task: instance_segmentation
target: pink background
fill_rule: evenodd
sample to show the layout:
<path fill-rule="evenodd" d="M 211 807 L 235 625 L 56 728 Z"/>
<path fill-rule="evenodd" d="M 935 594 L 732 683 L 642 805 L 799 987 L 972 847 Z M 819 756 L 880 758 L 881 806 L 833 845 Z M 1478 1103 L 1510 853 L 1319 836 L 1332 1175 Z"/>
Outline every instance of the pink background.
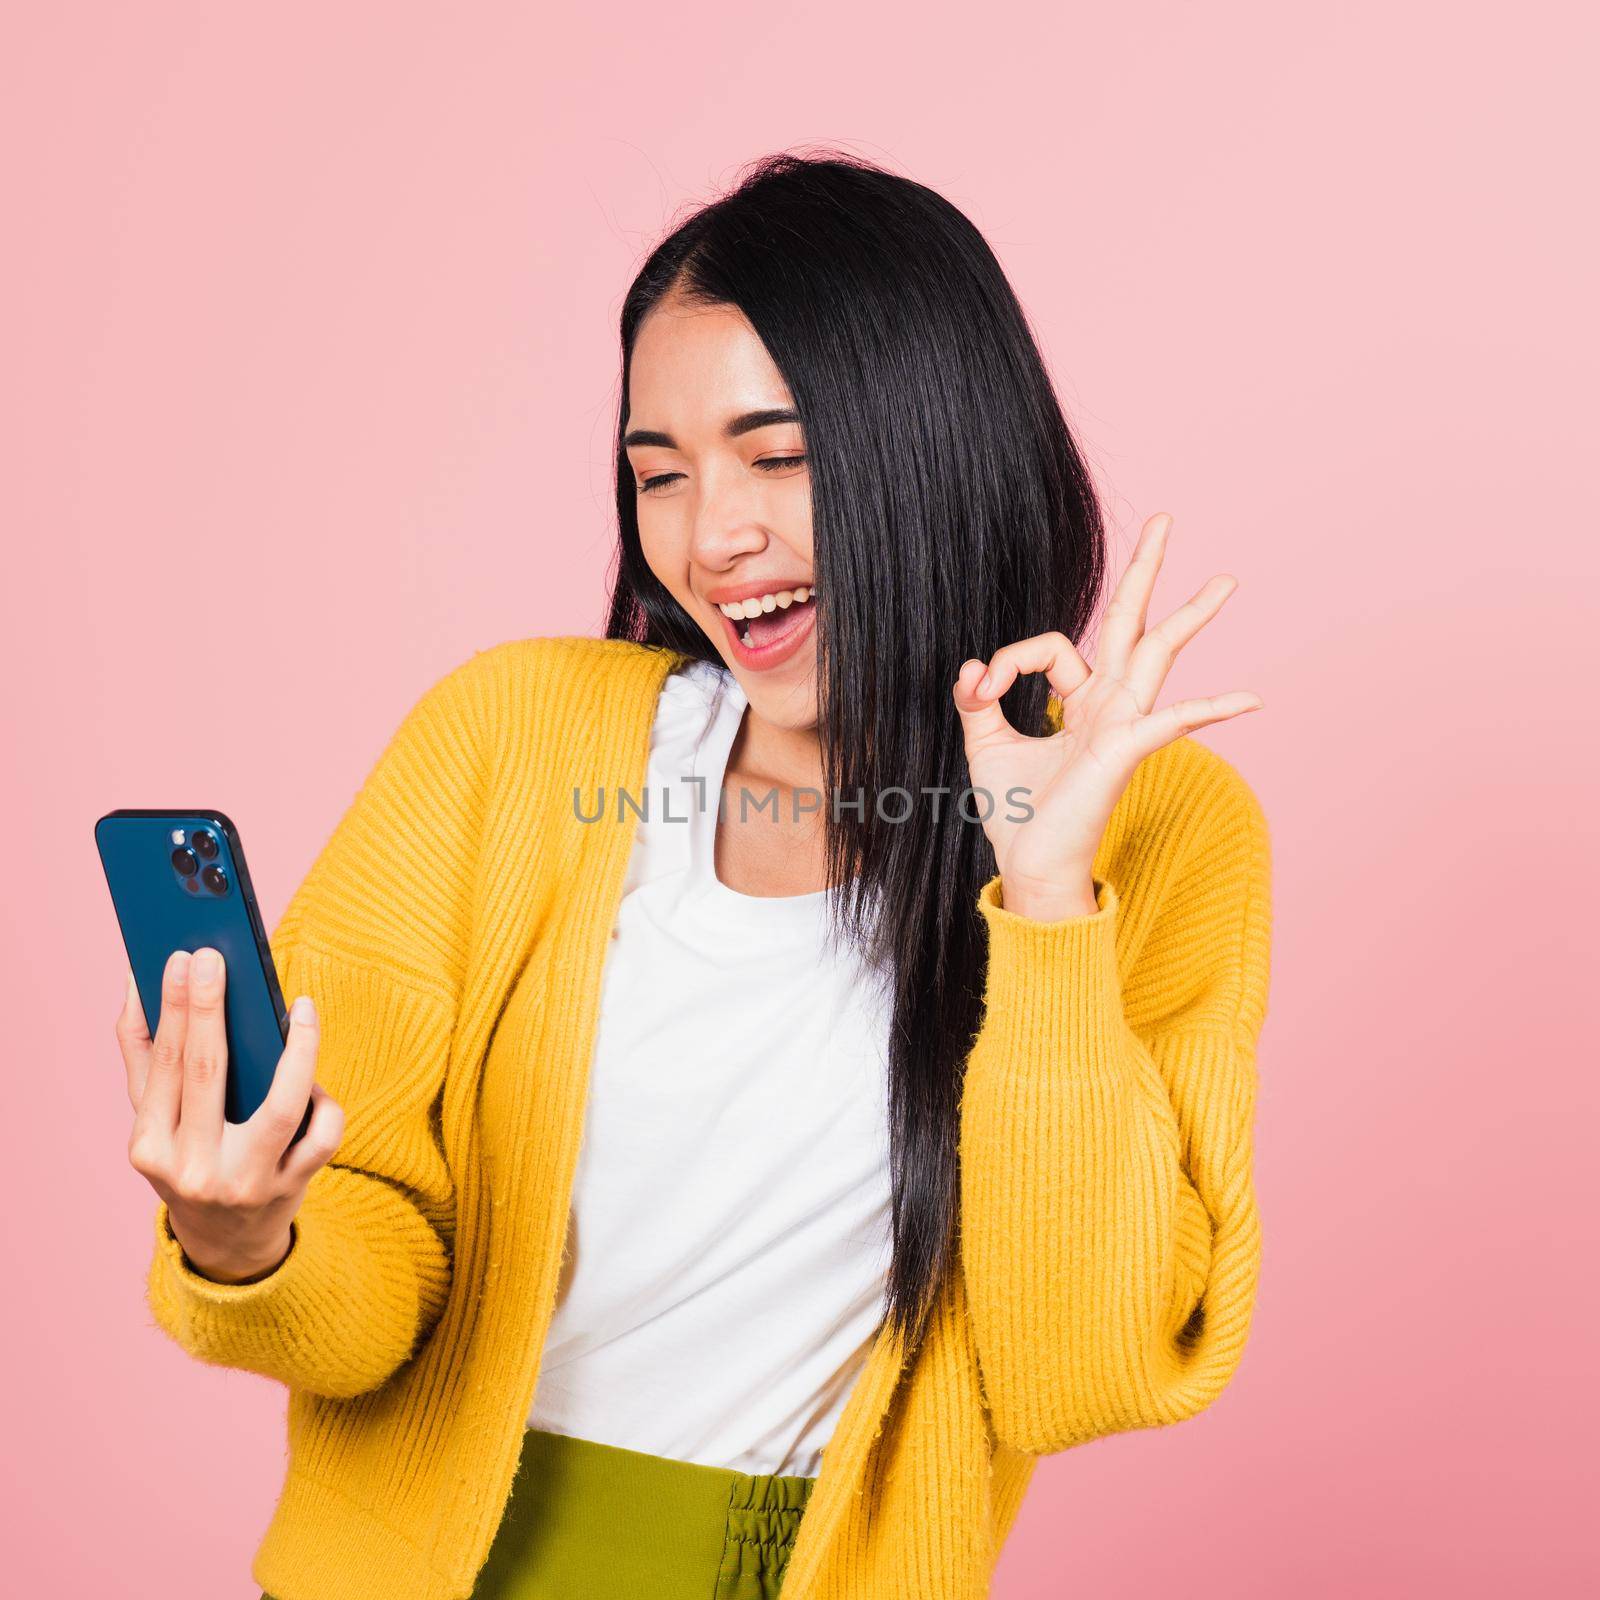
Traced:
<path fill-rule="evenodd" d="M 1267 710 L 1208 736 L 1257 786 L 1274 827 L 1278 923 L 1258 1122 L 1265 1281 L 1245 1366 L 1215 1409 L 1176 1430 L 1111 1439 L 1042 1463 L 993 1591 L 997 1596 L 1574 1595 L 1590 1584 L 1596 1306 L 1592 980 L 1595 837 L 1593 366 L 1592 84 L 1595 39 L 1577 8 L 1388 5 L 877 8 L 824 0 L 800 8 L 529 7 L 56 5 L 9 8 L 2 28 L 4 600 L 6 1085 L 4 1571 L 12 1593 L 252 1596 L 246 1566 L 280 1481 L 282 1392 L 262 1380 L 195 1366 L 153 1328 L 141 1299 L 151 1199 L 124 1159 L 128 1113 L 112 1034 L 124 964 L 89 831 L 108 807 L 207 801 L 240 820 L 272 920 L 416 695 L 475 649 L 514 636 L 598 630 L 607 557 L 615 312 L 635 264 L 681 203 L 708 196 L 752 156 L 809 141 L 841 142 L 941 189 L 982 227 L 1014 279 L 1101 475 L 1123 558 L 1142 515 L 1176 513 L 1166 600 L 1227 569 L 1242 589 L 1181 667 L 1178 691 L 1255 687 Z"/>

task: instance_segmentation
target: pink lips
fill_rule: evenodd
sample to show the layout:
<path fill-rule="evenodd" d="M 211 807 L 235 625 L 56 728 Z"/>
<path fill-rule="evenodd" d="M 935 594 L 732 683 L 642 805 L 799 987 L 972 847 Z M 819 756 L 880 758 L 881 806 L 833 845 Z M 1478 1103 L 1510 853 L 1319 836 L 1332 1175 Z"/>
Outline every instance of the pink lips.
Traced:
<path fill-rule="evenodd" d="M 795 613 L 793 626 L 765 645 L 757 647 L 746 646 L 742 639 L 746 619 L 737 620 L 722 615 L 721 620 L 726 631 L 732 653 L 741 665 L 753 671 L 771 670 L 791 658 L 811 636 L 814 626 L 815 604 L 810 601 L 791 607 L 785 616 Z"/>

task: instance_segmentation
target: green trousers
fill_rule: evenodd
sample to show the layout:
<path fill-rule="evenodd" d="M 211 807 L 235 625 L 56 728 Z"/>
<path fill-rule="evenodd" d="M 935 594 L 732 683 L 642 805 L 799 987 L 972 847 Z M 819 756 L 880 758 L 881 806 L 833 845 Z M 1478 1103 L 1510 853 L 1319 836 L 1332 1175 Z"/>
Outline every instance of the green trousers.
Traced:
<path fill-rule="evenodd" d="M 777 1600 L 789 1558 L 815 1479 L 797 1476 L 755 1475 L 679 1461 L 530 1428 L 525 1432 L 510 1498 L 471 1600 L 773 1600 Z"/>

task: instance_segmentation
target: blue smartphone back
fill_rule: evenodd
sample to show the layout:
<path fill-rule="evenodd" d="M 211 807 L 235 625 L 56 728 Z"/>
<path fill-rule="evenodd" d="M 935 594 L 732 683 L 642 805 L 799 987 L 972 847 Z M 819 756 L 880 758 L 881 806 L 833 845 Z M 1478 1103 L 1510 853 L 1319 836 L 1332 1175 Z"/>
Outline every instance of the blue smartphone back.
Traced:
<path fill-rule="evenodd" d="M 162 977 L 172 952 L 209 946 L 220 951 L 226 964 L 225 1019 L 228 1050 L 224 1114 L 232 1123 L 247 1120 L 259 1106 L 271 1084 L 287 1035 L 287 1016 L 267 937 L 262 925 L 237 830 L 222 812 L 204 808 L 192 810 L 118 810 L 97 820 L 96 841 L 145 1016 L 153 1034 L 159 1024 Z"/>

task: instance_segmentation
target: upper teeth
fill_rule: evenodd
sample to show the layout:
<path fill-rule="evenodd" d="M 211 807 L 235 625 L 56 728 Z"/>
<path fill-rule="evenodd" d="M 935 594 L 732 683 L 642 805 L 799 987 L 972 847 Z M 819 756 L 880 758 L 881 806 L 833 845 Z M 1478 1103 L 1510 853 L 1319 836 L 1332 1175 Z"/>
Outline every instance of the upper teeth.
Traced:
<path fill-rule="evenodd" d="M 787 609 L 792 603 L 808 601 L 813 591 L 809 586 L 802 586 L 792 590 L 783 590 L 732 602 L 723 603 L 718 606 L 723 614 L 733 619 L 752 618 L 775 609 Z"/>

